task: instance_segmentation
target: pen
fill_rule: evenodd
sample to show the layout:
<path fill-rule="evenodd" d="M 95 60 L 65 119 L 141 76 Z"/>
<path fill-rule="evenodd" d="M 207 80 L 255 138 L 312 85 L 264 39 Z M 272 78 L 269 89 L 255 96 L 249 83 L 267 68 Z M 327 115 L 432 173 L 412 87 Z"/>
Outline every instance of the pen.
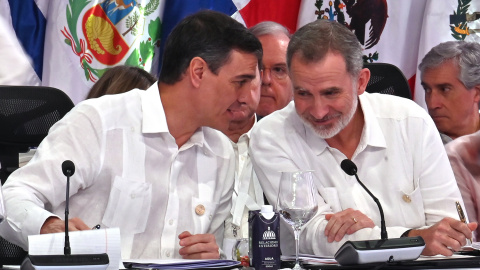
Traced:
<path fill-rule="evenodd" d="M 458 200 L 457 202 L 456 200 L 456 208 L 461 222 L 465 223 L 466 225 L 467 223 L 466 218 L 461 205 Z M 470 243 L 473 243 L 472 239 L 470 237 Z"/>
<path fill-rule="evenodd" d="M 102 225 L 98 224 L 94 226 L 93 225 L 92 230 L 99 229 L 102 227 L 100 226 Z"/>

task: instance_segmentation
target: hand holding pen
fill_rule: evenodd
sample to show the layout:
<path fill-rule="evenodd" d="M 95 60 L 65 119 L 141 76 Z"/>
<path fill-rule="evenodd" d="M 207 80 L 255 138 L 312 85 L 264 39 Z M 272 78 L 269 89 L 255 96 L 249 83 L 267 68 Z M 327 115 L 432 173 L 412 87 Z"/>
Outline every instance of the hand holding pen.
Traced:
<path fill-rule="evenodd" d="M 460 203 L 458 202 L 460 201 L 456 201 L 456 206 L 457 212 L 459 216 L 460 221 L 468 225 L 465 214 L 464 215 L 463 209 Z M 473 242 L 472 238 L 469 238 L 470 244 L 474 243 Z M 467 244 L 468 246 L 468 243 Z"/>

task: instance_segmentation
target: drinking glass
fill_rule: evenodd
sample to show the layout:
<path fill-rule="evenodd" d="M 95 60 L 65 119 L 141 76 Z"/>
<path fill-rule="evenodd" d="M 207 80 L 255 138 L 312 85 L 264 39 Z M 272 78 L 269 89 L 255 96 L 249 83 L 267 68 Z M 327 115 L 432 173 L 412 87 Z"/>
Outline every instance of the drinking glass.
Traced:
<path fill-rule="evenodd" d="M 232 259 L 238 261 L 240 261 L 242 266 L 243 266 L 242 269 L 246 269 L 250 267 L 250 259 L 248 254 L 249 252 L 249 239 L 245 238 L 241 238 L 243 239 L 237 239 L 237 240 L 232 250 Z"/>
<path fill-rule="evenodd" d="M 313 171 L 297 171 L 295 172 L 282 172 L 280 181 L 278 198 L 277 201 L 277 210 L 285 221 L 292 226 L 294 231 L 296 250 L 296 258 L 294 270 L 303 269 L 299 263 L 299 236 L 303 225 L 305 224 L 314 216 L 318 209 L 318 205 L 315 198 L 316 190 L 313 181 Z"/>

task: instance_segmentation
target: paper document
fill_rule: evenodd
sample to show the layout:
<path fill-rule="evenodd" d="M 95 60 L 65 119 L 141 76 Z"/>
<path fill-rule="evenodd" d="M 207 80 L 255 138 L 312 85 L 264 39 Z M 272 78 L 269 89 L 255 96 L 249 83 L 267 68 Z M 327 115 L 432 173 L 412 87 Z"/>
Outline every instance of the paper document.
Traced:
<path fill-rule="evenodd" d="M 111 228 L 107 229 L 90 230 L 69 232 L 69 237 L 71 250 L 71 254 L 90 254 L 107 253 L 109 257 L 109 265 L 107 269 L 112 270 L 116 270 L 124 267 L 121 263 L 121 254 L 120 231 L 118 228 Z M 64 254 L 65 233 L 56 233 L 50 234 L 32 235 L 28 236 L 29 248 L 29 255 L 60 255 Z"/>
<path fill-rule="evenodd" d="M 308 254 L 299 254 L 299 260 L 307 264 L 338 264 L 338 262 L 332 257 L 319 256 Z M 282 261 L 295 261 L 296 257 L 295 255 L 282 255 L 281 258 Z"/>
<path fill-rule="evenodd" d="M 239 261 L 227 260 L 188 260 L 182 259 L 166 260 L 152 259 L 154 260 L 142 259 L 138 259 L 134 260 L 125 260 L 124 263 L 125 267 L 129 268 L 146 269 L 196 269 L 200 268 L 205 269 L 227 269 L 236 268 L 240 263 Z"/>

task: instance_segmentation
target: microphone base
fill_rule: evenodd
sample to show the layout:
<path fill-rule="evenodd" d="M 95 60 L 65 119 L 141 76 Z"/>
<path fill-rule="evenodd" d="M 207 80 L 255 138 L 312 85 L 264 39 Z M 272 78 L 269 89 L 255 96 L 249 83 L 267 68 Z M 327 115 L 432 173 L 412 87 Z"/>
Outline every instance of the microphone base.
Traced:
<path fill-rule="evenodd" d="M 351 265 L 371 263 L 382 262 L 387 262 L 413 260 L 418 258 L 425 247 L 425 243 L 422 237 L 418 236 L 416 237 L 408 237 L 379 240 L 353 241 L 348 241 L 343 244 L 336 253 L 335 256 L 336 261 L 341 265 Z"/>
<path fill-rule="evenodd" d="M 28 255 L 22 263 L 20 267 L 21 270 L 48 270 L 63 269 L 88 270 L 106 270 L 109 264 L 109 259 L 108 254 L 104 253 L 102 254 L 89 254 L 67 255 Z"/>

